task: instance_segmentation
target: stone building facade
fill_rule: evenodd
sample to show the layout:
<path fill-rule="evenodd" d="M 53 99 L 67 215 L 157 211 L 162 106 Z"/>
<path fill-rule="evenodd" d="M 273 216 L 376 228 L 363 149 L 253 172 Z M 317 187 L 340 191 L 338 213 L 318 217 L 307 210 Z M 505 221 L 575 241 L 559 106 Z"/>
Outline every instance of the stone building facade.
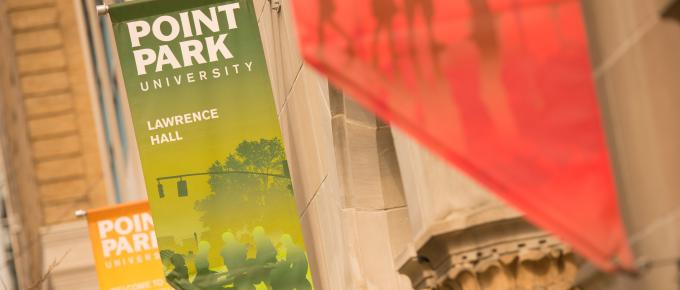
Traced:
<path fill-rule="evenodd" d="M 70 1 L 0 1 L 2 40 L 2 72 L 2 94 L 0 110 L 2 121 L 2 147 L 7 167 L 7 178 L 10 189 L 9 199 L 12 213 L 10 219 L 17 274 L 20 288 L 27 289 L 39 283 L 43 275 L 43 249 L 41 241 L 41 232 L 50 226 L 73 220 L 72 210 L 80 207 L 99 206 L 107 203 L 106 184 L 103 179 L 103 171 L 98 133 L 92 113 L 92 104 L 87 79 L 91 77 L 84 64 L 84 53 L 80 44 L 80 26 L 76 23 L 73 6 Z"/>
<path fill-rule="evenodd" d="M 520 214 L 498 201 L 486 190 L 460 172 L 451 168 L 408 138 L 379 120 L 356 104 L 303 63 L 296 44 L 289 1 L 257 1 L 260 26 L 289 158 L 299 208 L 319 289 L 569 289 L 577 271 L 576 261 L 570 250 L 553 237 L 527 223 Z"/>
<path fill-rule="evenodd" d="M 614 289 L 646 289 L 663 290 L 680 289 L 680 225 L 680 179 L 676 178 L 680 168 L 680 116 L 674 109 L 680 106 L 680 83 L 675 81 L 680 75 L 680 41 L 679 0 L 656 0 L 652 1 L 618 0 L 593 1 L 583 0 L 586 25 L 589 34 L 594 77 L 596 81 L 616 172 L 620 203 L 632 245 L 641 271 L 633 276 L 618 276 L 599 283 Z"/>
<path fill-rule="evenodd" d="M 317 289 L 329 290 L 484 289 L 679 289 L 677 258 L 680 254 L 679 233 L 680 179 L 673 178 L 680 168 L 680 115 L 674 112 L 680 105 L 680 34 L 680 23 L 662 17 L 673 0 L 583 0 L 596 80 L 607 126 L 626 222 L 642 267 L 638 276 L 598 274 L 556 238 L 532 226 L 483 187 L 351 101 L 349 97 L 303 63 L 295 37 L 290 0 L 254 0 L 256 9 L 301 219 Z M 139 165 L 125 100 L 107 19 L 96 17 L 93 0 L 0 0 L 0 138 L 9 188 L 12 238 L 20 290 L 41 282 L 49 289 L 97 289 L 91 255 L 79 249 L 88 247 L 85 225 L 71 214 L 77 209 L 144 198 Z M 65 257 L 57 267 L 50 268 L 51 263 Z"/>
<path fill-rule="evenodd" d="M 615 167 L 622 208 L 640 268 L 637 273 L 611 275 L 599 273 L 556 239 L 525 222 L 520 215 L 497 200 L 486 190 L 460 172 L 451 168 L 396 130 L 377 120 L 308 68 L 300 59 L 292 28 L 291 9 L 288 1 L 255 1 L 262 10 L 259 20 L 266 49 L 296 189 L 301 218 L 310 242 L 318 286 L 324 289 L 679 289 L 678 266 L 679 179 L 671 177 L 678 171 L 680 153 L 676 149 L 680 143 L 680 115 L 673 113 L 680 100 L 678 82 L 671 80 L 679 76 L 680 28 L 677 18 L 667 18 L 677 1 L 666 0 L 648 1 L 582 1 L 593 62 L 593 73 L 600 99 Z"/>
<path fill-rule="evenodd" d="M 0 148 L 6 165 L 3 180 L 7 180 L 7 204 L 18 287 L 24 289 L 47 284 L 64 289 L 79 289 L 80 285 L 89 285 L 82 289 L 92 289 L 96 282 L 90 251 L 82 251 L 89 248 L 85 224 L 74 216 L 75 210 L 100 207 L 123 199 L 135 198 L 121 195 L 122 184 L 130 184 L 124 191 L 135 192 L 137 198 L 144 196 L 144 191 L 131 189 L 137 183 L 113 172 L 123 170 L 122 162 L 114 163 L 123 150 L 115 122 L 107 119 L 110 115 L 103 108 L 109 110 L 114 107 L 103 102 L 112 100 L 106 73 L 97 72 L 106 61 L 99 60 L 87 19 L 82 12 L 86 9 L 94 9 L 94 2 L 62 0 L 1 0 L 0 5 Z M 135 165 L 136 158 L 129 163 Z M 50 267 L 54 263 L 59 266 Z"/>

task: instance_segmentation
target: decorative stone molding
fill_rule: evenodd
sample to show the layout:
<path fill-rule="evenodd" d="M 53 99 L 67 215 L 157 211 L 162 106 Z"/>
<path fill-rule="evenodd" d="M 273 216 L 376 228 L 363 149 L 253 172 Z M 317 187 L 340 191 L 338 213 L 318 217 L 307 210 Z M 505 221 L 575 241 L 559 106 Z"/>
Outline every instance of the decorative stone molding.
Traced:
<path fill-rule="evenodd" d="M 456 230 L 430 236 L 417 251 L 413 246 L 401 255 L 400 272 L 410 278 L 415 290 L 478 290 L 495 289 L 532 290 L 536 289 L 555 290 L 577 289 L 570 286 L 578 271 L 577 261 L 569 248 L 553 237 L 529 224 L 519 217 L 494 221 L 477 225 L 460 230 Z"/>
<path fill-rule="evenodd" d="M 413 288 L 418 290 L 421 289 L 435 289 L 436 287 L 437 274 L 431 266 L 427 258 L 418 256 L 418 255 L 411 245 L 403 252 L 400 257 L 397 257 L 397 261 L 402 261 L 399 270 L 400 273 L 408 277 L 411 281 Z"/>
<path fill-rule="evenodd" d="M 401 273 L 410 278 L 413 289 L 420 290 L 485 290 L 492 289 L 515 290 L 562 290 L 573 289 L 570 285 L 575 278 L 578 268 L 574 256 L 569 249 L 549 234 L 538 229 L 524 220 L 522 214 L 510 208 L 494 196 L 492 192 L 461 171 L 441 160 L 395 129 L 393 133 L 410 219 L 415 235 L 407 249 L 394 260 Z"/>

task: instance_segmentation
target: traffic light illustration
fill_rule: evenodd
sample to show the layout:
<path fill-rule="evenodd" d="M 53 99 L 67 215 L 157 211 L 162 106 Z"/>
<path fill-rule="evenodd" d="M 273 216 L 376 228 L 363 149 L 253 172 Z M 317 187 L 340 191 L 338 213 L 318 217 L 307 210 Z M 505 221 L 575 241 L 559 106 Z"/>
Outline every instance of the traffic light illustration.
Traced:
<path fill-rule="evenodd" d="M 250 171 L 219 171 L 183 174 L 172 176 L 157 177 L 157 185 L 159 197 L 162 199 L 165 198 L 165 193 L 163 184 L 161 182 L 164 180 L 174 179 L 178 179 L 177 184 L 177 191 L 178 197 L 186 197 L 189 195 L 188 188 L 188 184 L 185 178 L 189 177 L 198 176 L 219 175 L 234 174 L 242 174 L 278 178 L 291 179 L 288 165 L 287 160 L 282 160 L 282 174 L 275 174 L 258 172 Z"/>

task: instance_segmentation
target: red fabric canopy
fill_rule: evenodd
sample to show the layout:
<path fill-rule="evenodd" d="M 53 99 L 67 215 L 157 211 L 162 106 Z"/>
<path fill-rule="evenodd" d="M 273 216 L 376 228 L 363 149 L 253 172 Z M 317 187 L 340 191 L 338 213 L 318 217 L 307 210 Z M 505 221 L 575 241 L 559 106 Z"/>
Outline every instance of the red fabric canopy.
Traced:
<path fill-rule="evenodd" d="M 423 144 L 489 188 L 499 196 L 525 213 L 529 220 L 557 235 L 604 270 L 632 267 L 632 260 L 617 202 L 612 173 L 592 78 L 580 0 L 294 0 L 295 15 L 304 59 L 375 114 L 404 130 Z"/>

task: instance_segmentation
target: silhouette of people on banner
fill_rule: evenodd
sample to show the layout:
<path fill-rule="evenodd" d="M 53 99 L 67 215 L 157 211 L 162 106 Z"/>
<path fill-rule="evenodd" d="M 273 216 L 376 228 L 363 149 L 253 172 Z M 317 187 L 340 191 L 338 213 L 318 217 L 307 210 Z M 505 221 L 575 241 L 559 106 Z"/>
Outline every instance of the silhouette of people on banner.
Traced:
<path fill-rule="evenodd" d="M 309 267 L 308 260 L 303 248 L 296 245 L 290 235 L 285 234 L 280 237 L 279 241 L 285 253 L 284 257 L 278 260 L 279 254 L 273 242 L 267 235 L 263 227 L 257 227 L 252 230 L 255 252 L 254 258 L 248 259 L 249 246 L 239 241 L 231 231 L 224 232 L 221 237 L 223 243 L 219 253 L 222 258 L 225 270 L 215 271 L 223 267 L 210 264 L 211 243 L 202 240 L 198 245 L 198 251 L 192 255 L 196 271 L 195 276 L 192 277 L 186 263 L 186 257 L 168 250 L 166 261 L 174 268 L 166 277 L 169 284 L 175 289 L 188 290 L 204 289 L 209 290 L 223 289 L 242 290 L 255 290 L 257 285 L 263 285 L 272 290 L 313 290 L 311 283 L 307 278 Z"/>
<path fill-rule="evenodd" d="M 249 262 L 247 259 L 247 254 L 248 250 L 246 245 L 242 244 L 236 240 L 235 236 L 230 232 L 226 232 L 222 235 L 223 243 L 224 241 L 223 247 L 220 253 L 229 273 L 235 275 L 234 280 L 234 286 L 230 289 L 241 290 L 254 290 L 255 288 L 247 273 L 247 269 Z"/>
<path fill-rule="evenodd" d="M 271 273 L 271 280 L 272 290 L 311 290 L 312 287 L 306 276 L 308 269 L 308 262 L 304 251 L 293 243 L 292 238 L 288 235 L 283 235 L 281 238 L 281 242 L 286 248 L 286 256 L 285 260 L 279 261 Z"/>
<path fill-rule="evenodd" d="M 170 258 L 170 262 L 174 268 L 166 277 L 166 281 L 175 289 L 191 289 L 189 281 L 189 274 L 184 257 L 178 254 L 173 254 Z"/>
<path fill-rule="evenodd" d="M 209 255 L 211 247 L 210 243 L 206 241 L 200 241 L 198 252 L 195 257 L 196 276 L 192 284 L 200 289 L 222 289 L 217 282 L 217 272 L 210 270 L 209 259 Z"/>
<path fill-rule="evenodd" d="M 276 264 L 277 260 L 276 258 L 277 252 L 273 244 L 266 234 L 264 229 L 261 227 L 256 227 L 253 231 L 253 237 L 255 241 L 257 253 L 256 251 L 255 266 L 256 268 L 253 283 L 258 284 L 262 282 L 269 286 L 270 286 L 269 275 L 270 267 Z"/>

